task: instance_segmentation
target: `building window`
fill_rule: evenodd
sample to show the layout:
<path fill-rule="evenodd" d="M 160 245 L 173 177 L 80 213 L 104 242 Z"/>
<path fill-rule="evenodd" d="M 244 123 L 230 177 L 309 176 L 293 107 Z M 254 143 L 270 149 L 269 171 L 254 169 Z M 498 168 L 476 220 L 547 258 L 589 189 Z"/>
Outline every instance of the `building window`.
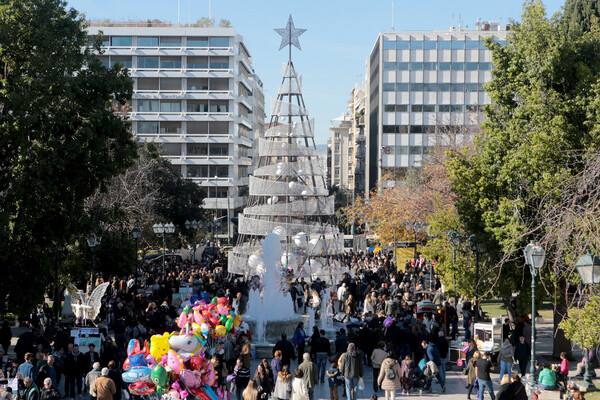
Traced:
<path fill-rule="evenodd" d="M 452 67 L 452 70 L 455 71 L 460 71 L 464 70 L 464 63 L 462 62 L 453 62 L 451 63 Z"/>
<path fill-rule="evenodd" d="M 208 133 L 208 122 L 198 121 L 189 121 L 191 122 L 187 122 L 187 133 L 193 135 L 207 135 Z"/>
<path fill-rule="evenodd" d="M 137 68 L 142 69 L 157 69 L 159 64 L 159 58 L 157 57 L 137 56 Z"/>
<path fill-rule="evenodd" d="M 181 37 L 161 37 L 160 40 L 160 45 L 163 47 L 181 47 L 182 43 L 181 41 Z"/>
<path fill-rule="evenodd" d="M 181 58 L 179 57 L 160 57 L 160 68 L 163 69 L 177 69 L 181 68 Z"/>
<path fill-rule="evenodd" d="M 438 86 L 438 91 L 443 92 L 450 92 L 451 86 L 451 84 L 449 83 L 439 83 Z"/>
<path fill-rule="evenodd" d="M 132 45 L 132 37 L 130 36 L 114 36 L 112 37 L 111 38 L 111 45 L 114 46 L 127 47 L 131 47 Z"/>
<path fill-rule="evenodd" d="M 410 65 L 410 69 L 413 71 L 419 71 L 423 70 L 423 62 L 411 62 Z"/>
<path fill-rule="evenodd" d="M 455 92 L 463 92 L 465 88 L 464 83 L 452 83 L 451 86 L 451 90 Z"/>
<path fill-rule="evenodd" d="M 467 50 L 471 50 L 478 49 L 479 47 L 479 41 L 475 40 L 468 40 L 465 42 L 466 46 L 465 46 Z"/>
<path fill-rule="evenodd" d="M 384 112 L 395 112 L 395 105 L 384 105 Z"/>
<path fill-rule="evenodd" d="M 424 89 L 424 91 L 435 92 L 436 90 L 436 84 L 434 83 L 425 83 L 424 85 L 423 83 Z"/>
<path fill-rule="evenodd" d="M 409 150 L 409 154 L 412 155 L 421 155 L 422 153 L 422 147 L 420 146 L 410 146 Z"/>
<path fill-rule="evenodd" d="M 209 89 L 209 85 L 208 84 L 209 80 L 206 78 L 188 78 L 187 81 L 187 90 L 192 91 L 205 91 Z"/>
<path fill-rule="evenodd" d="M 108 68 L 109 66 L 109 57 L 105 56 L 97 56 L 97 58 L 101 63 L 104 67 Z"/>
<path fill-rule="evenodd" d="M 210 101 L 210 106 L 209 108 L 211 113 L 225 113 L 229 111 L 228 105 L 228 101 L 221 101 L 214 100 Z M 240 109 L 243 107 L 241 105 Z"/>
<path fill-rule="evenodd" d="M 160 111 L 166 113 L 181 112 L 181 102 L 179 101 L 173 101 L 161 100 L 160 105 Z"/>
<path fill-rule="evenodd" d="M 433 62 L 424 62 L 423 65 L 424 70 L 429 71 L 436 71 L 437 69 L 437 63 Z"/>
<path fill-rule="evenodd" d="M 148 112 L 156 113 L 159 109 L 159 101 L 157 100 L 138 100 L 137 103 L 137 112 L 143 113 Z"/>
<path fill-rule="evenodd" d="M 384 39 L 383 44 L 383 49 L 386 50 L 392 50 L 396 48 L 396 43 L 397 42 Z"/>
<path fill-rule="evenodd" d="M 210 40 L 210 47 L 223 47 L 221 48 L 229 47 L 229 38 L 227 37 L 211 37 Z"/>
<path fill-rule="evenodd" d="M 206 143 L 196 143 L 192 144 L 187 144 L 187 155 L 192 156 L 207 156 L 208 154 L 208 144 Z"/>
<path fill-rule="evenodd" d="M 110 62 L 110 66 L 113 67 L 117 64 L 120 64 L 122 67 L 127 68 L 132 68 L 132 57 L 130 56 L 111 56 Z"/>
<path fill-rule="evenodd" d="M 208 69 L 208 57 L 203 57 L 199 56 L 197 57 L 187 57 L 187 68 L 190 69 Z"/>
<path fill-rule="evenodd" d="M 181 154 L 181 144 L 177 143 L 163 143 L 158 146 L 159 147 L 159 151 L 161 155 L 170 156 L 180 156 Z"/>
<path fill-rule="evenodd" d="M 407 92 L 409 91 L 409 87 L 408 83 L 397 83 L 396 86 L 396 91 L 399 92 Z"/>
<path fill-rule="evenodd" d="M 383 86 L 383 91 L 386 92 L 391 92 L 395 91 L 395 84 L 393 83 L 384 83 Z"/>
<path fill-rule="evenodd" d="M 465 46 L 465 42 L 462 40 L 453 40 L 452 43 L 452 49 L 455 50 L 464 50 Z"/>
<path fill-rule="evenodd" d="M 229 154 L 229 145 L 227 144 L 211 144 L 209 150 L 209 155 L 212 156 L 228 156 Z"/>
<path fill-rule="evenodd" d="M 492 64 L 489 62 L 481 62 L 483 63 L 479 63 L 479 69 L 482 70 L 491 70 L 492 68 Z"/>
<path fill-rule="evenodd" d="M 411 83 L 410 86 L 410 91 L 423 91 L 423 84 L 421 83 Z"/>
<path fill-rule="evenodd" d="M 424 49 L 427 50 L 435 50 L 437 47 L 437 41 L 433 41 L 427 40 L 424 43 Z"/>
<path fill-rule="evenodd" d="M 142 90 L 157 91 L 159 88 L 159 79 L 157 78 L 138 78 L 137 81 L 137 90 Z"/>
<path fill-rule="evenodd" d="M 229 67 L 229 58 L 227 57 L 210 57 L 209 64 L 209 68 L 212 69 L 228 69 Z"/>
<path fill-rule="evenodd" d="M 451 105 L 451 112 L 464 112 L 463 105 Z"/>
<path fill-rule="evenodd" d="M 161 78 L 160 81 L 160 89 L 164 91 L 180 91 L 181 89 L 181 79 L 179 78 Z"/>
<path fill-rule="evenodd" d="M 200 178 L 209 176 L 208 171 L 208 166 L 206 165 L 190 165 L 192 166 L 187 166 L 187 177 L 198 177 Z"/>
<path fill-rule="evenodd" d="M 248 166 L 239 166 L 238 168 L 239 178 L 247 178 L 248 176 Z"/>
<path fill-rule="evenodd" d="M 160 133 L 163 134 L 180 134 L 181 132 L 181 122 L 177 121 L 164 121 L 160 122 Z"/>
<path fill-rule="evenodd" d="M 410 46 L 411 44 L 411 49 L 423 49 L 423 42 L 424 41 L 420 40 L 411 39 Z"/>
<path fill-rule="evenodd" d="M 447 50 L 451 49 L 451 41 L 445 40 L 442 40 L 438 41 L 438 49 L 443 50 Z"/>
<path fill-rule="evenodd" d="M 196 101 L 188 100 L 187 103 L 187 112 L 190 113 L 208 113 L 209 107 L 208 101 L 204 100 L 205 101 Z"/>
<path fill-rule="evenodd" d="M 384 62 L 383 65 L 383 70 L 386 71 L 391 71 L 396 69 L 396 63 L 394 62 Z"/>
<path fill-rule="evenodd" d="M 402 50 L 409 49 L 410 47 L 410 42 L 408 41 L 403 40 L 399 41 L 396 41 L 396 49 Z"/>
<path fill-rule="evenodd" d="M 479 90 L 480 86 L 480 84 L 476 83 L 466 83 L 465 86 L 467 92 L 476 92 Z"/>
<path fill-rule="evenodd" d="M 158 121 L 138 121 L 137 124 L 137 133 L 154 134 L 158 134 L 159 132 L 159 125 Z"/>
<path fill-rule="evenodd" d="M 397 69 L 400 70 L 409 70 L 409 63 L 407 62 L 398 62 L 397 65 Z"/>
<path fill-rule="evenodd" d="M 210 166 L 209 170 L 211 174 L 211 176 L 224 177 L 228 177 L 229 175 L 229 166 Z"/>
<path fill-rule="evenodd" d="M 190 47 L 208 47 L 209 41 L 208 42 L 208 37 L 188 37 L 187 40 L 187 46 Z"/>
<path fill-rule="evenodd" d="M 451 63 L 449 62 L 442 62 L 438 63 L 438 70 L 443 71 L 449 71 L 451 68 Z"/>
<path fill-rule="evenodd" d="M 465 65 L 465 69 L 468 71 L 477 71 L 478 69 L 478 63 L 476 62 L 467 62 Z"/>
<path fill-rule="evenodd" d="M 438 111 L 441 112 L 450 112 L 450 105 L 438 105 Z"/>
<path fill-rule="evenodd" d="M 159 45 L 159 41 L 158 37 L 138 37 L 137 40 L 137 46 L 140 47 L 158 47 Z"/>

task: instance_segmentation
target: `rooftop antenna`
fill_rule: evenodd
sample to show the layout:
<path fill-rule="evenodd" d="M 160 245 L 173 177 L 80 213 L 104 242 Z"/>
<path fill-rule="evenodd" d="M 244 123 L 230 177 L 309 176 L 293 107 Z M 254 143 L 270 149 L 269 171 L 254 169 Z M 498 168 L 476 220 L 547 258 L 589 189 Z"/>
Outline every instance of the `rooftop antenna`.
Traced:
<path fill-rule="evenodd" d="M 191 26 L 191 0 L 188 0 L 188 26 Z"/>
<path fill-rule="evenodd" d="M 180 24 L 180 0 L 178 0 L 178 24 L 177 24 L 179 28 Z"/>
<path fill-rule="evenodd" d="M 209 22 L 212 21 L 211 10 L 211 0 L 208 1 L 209 7 Z"/>
<path fill-rule="evenodd" d="M 391 29 L 392 31 L 396 30 L 394 28 L 394 0 L 392 0 L 392 16 L 391 14 L 392 20 L 392 24 Z"/>

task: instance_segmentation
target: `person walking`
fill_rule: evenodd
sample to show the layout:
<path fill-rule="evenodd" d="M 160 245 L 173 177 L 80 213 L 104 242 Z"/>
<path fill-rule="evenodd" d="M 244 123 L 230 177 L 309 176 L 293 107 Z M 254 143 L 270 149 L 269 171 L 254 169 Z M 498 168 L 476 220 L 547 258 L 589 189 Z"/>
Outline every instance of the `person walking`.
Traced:
<path fill-rule="evenodd" d="M 92 366 L 92 371 L 88 372 L 85 378 L 85 386 L 89 393 L 91 400 L 97 400 L 97 396 L 95 390 L 95 382 L 97 378 L 101 376 L 101 366 L 99 362 L 95 362 Z"/>
<path fill-rule="evenodd" d="M 303 378 L 304 376 L 303 372 L 298 367 L 294 373 L 294 378 L 292 384 L 292 391 L 291 400 L 308 400 L 310 399 L 306 382 Z"/>
<path fill-rule="evenodd" d="M 320 382 L 324 384 L 325 378 L 325 373 L 328 364 L 328 360 L 331 355 L 331 348 L 329 340 L 325 336 L 325 330 L 320 330 L 320 335 L 311 345 L 311 353 L 313 354 L 316 361 L 317 372 L 318 372 Z"/>
<path fill-rule="evenodd" d="M 35 381 L 28 376 L 24 377 L 23 381 L 24 389 L 22 397 L 21 396 L 22 400 L 40 400 L 40 393 L 39 389 L 35 383 L 33 382 Z"/>
<path fill-rule="evenodd" d="M 36 375 L 35 367 L 34 367 L 32 362 L 33 358 L 33 354 L 29 352 L 24 355 L 24 363 L 20 364 L 17 370 L 17 373 L 22 375 L 23 377 L 24 378 L 29 377 L 33 381 L 35 381 Z"/>
<path fill-rule="evenodd" d="M 292 388 L 292 376 L 289 372 L 289 365 L 285 364 L 282 368 L 281 371 L 277 372 L 275 387 L 273 393 L 273 397 L 278 400 L 288 400 L 291 398 Z"/>
<path fill-rule="evenodd" d="M 511 384 L 511 380 L 509 374 L 506 374 L 502 379 L 500 383 L 501 385 L 496 396 L 497 400 L 513 400 L 513 394 Z"/>
<path fill-rule="evenodd" d="M 66 378 L 65 387 L 65 396 L 68 396 L 74 399 L 77 393 L 80 398 L 82 393 L 83 375 L 87 370 L 86 366 L 87 364 L 84 355 L 79 350 L 79 346 L 75 344 L 72 349 L 73 349 L 67 356 L 65 362 L 65 374 Z"/>
<path fill-rule="evenodd" d="M 480 356 L 480 351 L 475 351 L 473 355 L 468 362 L 467 367 L 467 384 L 466 388 L 468 389 L 467 400 L 471 400 L 471 395 L 474 385 L 476 378 L 476 363 Z"/>
<path fill-rule="evenodd" d="M 521 374 L 521 376 L 525 376 L 527 372 L 527 367 L 528 363 L 531 353 L 529 344 L 525 340 L 525 336 L 519 336 L 519 343 L 515 346 L 514 353 L 514 357 L 518 362 Z"/>
<path fill-rule="evenodd" d="M 507 337 L 499 350 L 498 358 L 500 361 L 501 366 L 499 379 L 501 382 L 505 373 L 510 377 L 514 358 L 514 348 Z"/>
<path fill-rule="evenodd" d="M 357 351 L 354 343 L 348 343 L 347 352 L 341 357 L 340 366 L 340 371 L 345 381 L 346 392 L 348 400 L 356 400 L 357 396 L 356 390 L 357 391 L 359 379 L 363 377 L 364 373 L 362 360 L 358 351 Z"/>
<path fill-rule="evenodd" d="M 491 400 L 495 400 L 495 396 L 493 387 L 493 383 L 490 376 L 490 372 L 495 368 L 489 360 L 489 355 L 485 353 L 480 353 L 480 358 L 476 361 L 475 365 L 476 377 L 478 380 L 479 387 L 478 396 L 478 400 L 483 400 L 484 392 L 486 387 L 490 395 Z"/>
<path fill-rule="evenodd" d="M 116 394 L 117 389 L 113 380 L 109 378 L 109 369 L 105 367 L 101 371 L 101 376 L 96 379 L 94 383 L 94 391 L 96 392 L 97 400 L 113 400 L 113 396 Z"/>
<path fill-rule="evenodd" d="M 422 347 L 426 350 L 427 360 L 434 362 L 438 370 L 437 378 L 441 388 L 442 393 L 444 393 L 446 389 L 445 382 L 445 361 L 443 362 L 441 358 L 439 350 L 436 344 L 425 340 L 422 343 Z"/>
<path fill-rule="evenodd" d="M 522 384 L 520 376 L 517 374 L 512 374 L 511 379 L 511 385 L 512 395 L 513 400 L 526 400 L 528 399 L 525 386 Z"/>
<path fill-rule="evenodd" d="M 273 376 L 273 380 L 276 384 L 278 374 L 282 369 L 283 365 L 281 359 L 282 361 L 282 354 L 281 350 L 277 350 L 274 352 L 274 356 L 270 363 L 271 369 Z"/>
<path fill-rule="evenodd" d="M 371 361 L 373 373 L 373 390 L 376 394 L 378 392 L 379 386 L 377 382 L 379 375 L 382 363 L 386 358 L 388 354 L 384 351 L 385 343 L 382 341 L 380 341 L 376 349 L 372 352 L 371 357 Z"/>
<path fill-rule="evenodd" d="M 246 388 L 250 380 L 250 369 L 245 366 L 242 358 L 238 358 L 235 366 L 233 376 L 234 374 L 234 379 L 236 390 L 236 400 L 242 400 L 242 393 Z"/>
<path fill-rule="evenodd" d="M 303 358 L 303 362 L 298 366 L 298 370 L 302 371 L 303 375 L 303 379 L 306 383 L 309 399 L 312 400 L 314 399 L 314 388 L 318 382 L 318 374 L 317 369 L 314 363 L 310 361 L 310 357 L 309 353 L 304 353 Z"/>
<path fill-rule="evenodd" d="M 338 387 L 342 381 L 341 375 L 336 363 L 334 361 L 330 366 L 330 367 L 326 372 L 328 379 L 328 383 L 330 395 L 330 400 L 339 400 Z"/>
<path fill-rule="evenodd" d="M 395 391 L 401 388 L 401 380 L 402 372 L 400 366 L 395 358 L 394 352 L 390 351 L 387 355 L 386 359 L 383 361 L 377 381 L 378 385 L 380 385 L 385 392 L 385 400 L 395 400 Z"/>
<path fill-rule="evenodd" d="M 43 383 L 43 387 L 41 393 L 41 400 L 60 400 L 61 396 L 57 389 L 53 386 L 53 381 L 48 377 L 44 379 Z"/>
<path fill-rule="evenodd" d="M 401 381 L 403 390 L 403 394 L 409 395 L 412 388 L 415 376 L 415 364 L 412 359 L 411 355 L 406 355 L 404 359 L 401 364 Z"/>

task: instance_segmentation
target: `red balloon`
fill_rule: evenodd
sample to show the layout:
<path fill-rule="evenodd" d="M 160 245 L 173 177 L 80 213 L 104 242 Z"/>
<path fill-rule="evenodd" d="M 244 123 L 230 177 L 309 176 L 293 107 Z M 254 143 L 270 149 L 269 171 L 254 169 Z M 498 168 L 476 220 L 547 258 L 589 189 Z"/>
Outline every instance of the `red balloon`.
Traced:
<path fill-rule="evenodd" d="M 212 317 L 212 313 L 208 310 L 202 312 L 202 316 L 207 319 L 210 319 Z"/>
<path fill-rule="evenodd" d="M 222 298 L 218 298 L 217 303 L 221 305 L 225 305 L 228 304 L 228 299 L 225 297 L 220 297 Z"/>
<path fill-rule="evenodd" d="M 210 320 L 211 322 L 215 327 L 220 324 L 220 320 L 219 318 L 215 316 L 216 317 L 211 317 Z"/>

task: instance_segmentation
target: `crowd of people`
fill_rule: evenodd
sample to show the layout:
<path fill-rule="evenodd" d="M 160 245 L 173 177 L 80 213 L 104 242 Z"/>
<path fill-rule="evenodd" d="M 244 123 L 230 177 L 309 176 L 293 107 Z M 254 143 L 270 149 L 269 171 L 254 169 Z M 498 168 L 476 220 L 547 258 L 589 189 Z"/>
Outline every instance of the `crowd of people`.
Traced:
<path fill-rule="evenodd" d="M 476 387 L 478 399 L 483 400 L 486 390 L 492 400 L 525 400 L 526 394 L 521 378 L 528 370 L 531 325 L 526 317 L 511 325 L 506 320 L 503 331 L 503 343 L 498 353 L 496 367 L 492 363 L 491 354 L 477 349 L 473 327 L 475 314 L 483 315 L 468 298 L 447 298 L 435 273 L 435 264 L 420 257 L 408 261 L 397 269 L 391 253 L 345 252 L 339 259 L 347 268 L 336 284 L 302 278 L 292 282 L 287 289 L 298 313 L 306 313 L 313 307 L 316 320 L 327 319 L 335 329 L 324 331 L 313 325 L 310 337 L 301 321 L 290 339 L 284 332 L 274 345 L 271 359 L 261 359 L 252 371 L 252 333 L 247 327 L 229 335 L 207 355 L 218 376 L 216 383 L 227 399 L 246 400 L 313 400 L 316 386 L 321 385 L 329 390 L 330 400 L 339 400 L 340 396 L 355 400 L 360 393 L 384 394 L 385 398 L 393 400 L 397 391 L 408 395 L 416 390 L 432 393 L 435 379 L 442 394 L 446 391 L 446 372 L 450 341 L 467 342 L 465 366 L 467 400 Z M 128 340 L 136 339 L 143 343 L 153 335 L 176 330 L 180 306 L 173 296 L 182 286 L 190 289 L 191 301 L 203 300 L 208 304 L 213 297 L 227 297 L 236 314 L 244 315 L 252 284 L 228 273 L 226 253 L 218 252 L 204 255 L 192 266 L 190 262 L 172 260 L 163 265 L 159 261 L 143 265 L 137 276 L 107 278 L 110 283 L 102 309 L 95 321 L 101 340 L 100 350 L 92 344 L 83 353 L 70 335 L 73 324 L 56 323 L 51 310 L 43 308 L 21 320 L 31 328 L 20 336 L 12 354 L 0 368 L 3 378 L 18 378 L 17 392 L 7 385 L 2 396 L 9 400 L 39 400 L 78 399 L 87 394 L 93 400 L 120 400 L 129 394 L 121 376 Z M 562 380 L 566 387 L 569 364 L 565 354 L 557 375 L 548 364 L 539 365 L 539 387 L 551 389 Z M 5 322 L 0 330 L 0 344 L 8 355 L 12 332 Z M 444 312 L 422 312 L 417 305 L 424 299 Z M 499 367 L 501 385 L 496 393 L 490 373 Z M 88 284 L 88 294 L 105 279 L 97 274 Z M 368 370 L 372 370 L 372 388 L 365 388 L 364 378 Z M 573 398 L 583 400 L 576 387 L 571 387 Z M 327 298 L 330 302 L 321 308 L 321 302 Z M 516 360 L 519 370 L 512 368 Z"/>

